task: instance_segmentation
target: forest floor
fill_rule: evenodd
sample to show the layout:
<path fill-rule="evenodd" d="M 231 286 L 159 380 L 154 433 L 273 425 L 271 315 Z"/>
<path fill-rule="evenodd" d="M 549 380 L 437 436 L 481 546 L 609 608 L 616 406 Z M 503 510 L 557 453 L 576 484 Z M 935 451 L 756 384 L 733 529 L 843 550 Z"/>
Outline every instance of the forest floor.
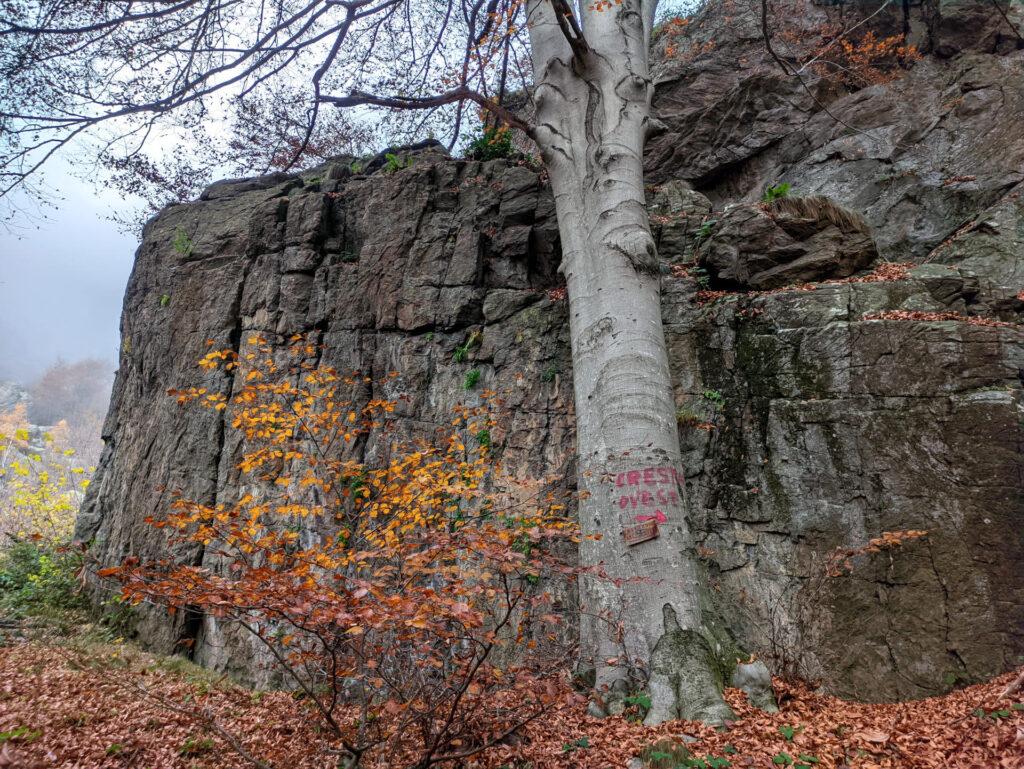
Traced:
<path fill-rule="evenodd" d="M 0 767 L 7 769 L 233 769 L 254 766 L 229 745 L 228 734 L 250 754 L 276 769 L 331 769 L 343 765 L 307 705 L 285 692 L 255 692 L 233 684 L 179 658 L 160 658 L 127 645 L 50 638 L 8 639 L 0 651 Z M 473 769 L 625 769 L 630 766 L 654 769 L 748 767 L 763 769 L 798 768 L 1017 769 L 1024 769 L 1024 692 L 1000 696 L 1017 674 L 1007 674 L 990 682 L 926 700 L 880 705 L 852 703 L 814 693 L 807 685 L 775 681 L 781 708 L 775 715 L 751 709 L 740 691 L 727 690 L 727 697 L 740 719 L 721 732 L 695 723 L 675 722 L 651 729 L 621 717 L 600 720 L 588 717 L 580 706 L 567 701 L 527 727 L 515 740 L 462 765 Z M 400 768 L 401 762 L 382 761 L 381 766 Z"/>

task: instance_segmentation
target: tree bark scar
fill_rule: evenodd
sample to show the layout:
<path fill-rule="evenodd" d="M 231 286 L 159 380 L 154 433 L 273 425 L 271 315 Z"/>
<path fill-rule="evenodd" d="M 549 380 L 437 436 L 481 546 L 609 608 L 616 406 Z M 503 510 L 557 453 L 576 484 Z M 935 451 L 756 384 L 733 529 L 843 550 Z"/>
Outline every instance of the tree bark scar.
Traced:
<path fill-rule="evenodd" d="M 659 275 L 656 248 L 652 239 L 647 232 L 639 230 L 633 232 L 626 236 L 626 242 L 616 239 L 611 239 L 606 245 L 624 255 L 634 269 L 640 274 Z"/>

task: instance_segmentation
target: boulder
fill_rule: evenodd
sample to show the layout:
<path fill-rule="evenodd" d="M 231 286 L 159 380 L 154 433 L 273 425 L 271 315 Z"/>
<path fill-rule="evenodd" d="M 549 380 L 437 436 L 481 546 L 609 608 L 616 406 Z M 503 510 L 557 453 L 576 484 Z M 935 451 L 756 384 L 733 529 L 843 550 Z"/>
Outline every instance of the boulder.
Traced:
<path fill-rule="evenodd" d="M 781 198 L 771 203 L 745 204 L 729 207 L 715 225 L 709 237 L 703 240 L 698 251 L 697 263 L 709 273 L 713 288 L 763 290 L 799 283 L 846 277 L 871 265 L 878 257 L 868 225 L 861 216 L 845 209 L 828 198 L 814 197 Z"/>

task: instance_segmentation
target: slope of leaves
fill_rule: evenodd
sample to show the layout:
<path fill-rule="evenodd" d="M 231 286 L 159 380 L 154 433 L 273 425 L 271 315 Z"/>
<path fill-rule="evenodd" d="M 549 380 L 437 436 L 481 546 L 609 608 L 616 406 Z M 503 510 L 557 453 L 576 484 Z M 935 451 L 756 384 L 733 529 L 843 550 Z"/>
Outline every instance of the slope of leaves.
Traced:
<path fill-rule="evenodd" d="M 533 769 L 608 769 L 625 767 L 646 748 L 666 738 L 678 740 L 684 734 L 698 739 L 685 745 L 693 756 L 725 758 L 731 767 L 754 767 L 761 769 L 791 765 L 777 758 L 784 753 L 798 762 L 801 754 L 818 759 L 812 766 L 857 769 L 933 769 L 959 767 L 1002 769 L 1024 767 L 1024 711 L 1012 708 L 1017 702 L 999 698 L 1012 674 L 984 684 L 957 691 L 943 697 L 895 704 L 852 703 L 815 693 L 807 685 L 773 681 L 782 708 L 772 715 L 752 708 L 739 690 L 726 689 L 726 699 L 740 719 L 723 732 L 698 723 L 678 722 L 647 728 L 620 718 L 599 720 L 580 715 L 576 709 L 564 709 L 527 728 L 523 747 L 507 750 L 505 760 L 511 766 L 518 766 L 512 759 L 518 755 L 528 757 Z M 566 755 L 563 747 L 586 736 L 589 748 Z M 500 755 L 489 756 L 495 769 L 501 765 Z M 795 728 L 791 741 L 784 736 L 790 726 Z"/>
<path fill-rule="evenodd" d="M 316 768 L 337 766 L 331 743 L 319 729 L 308 704 L 283 692 L 258 694 L 239 687 L 170 671 L 166 663 L 126 648 L 77 651 L 29 641 L 0 648 L 0 767 L 137 767 L 234 769 L 251 766 L 200 720 L 167 707 L 159 701 L 183 704 L 185 711 L 208 714 L 252 754 L 273 767 Z M 725 758 L 731 767 L 774 768 L 776 756 L 813 756 L 821 769 L 934 769 L 952 767 L 1014 769 L 1024 765 L 1024 716 L 1018 691 L 1012 699 L 1000 696 L 1015 674 L 1008 674 L 991 681 L 928 700 L 882 705 L 850 703 L 815 693 L 808 686 L 775 681 L 782 711 L 773 715 L 751 709 L 739 691 L 727 689 L 727 698 L 740 719 L 722 733 L 696 723 L 675 722 L 648 729 L 624 718 L 592 719 L 578 702 L 567 699 L 509 743 L 464 766 L 479 769 L 529 766 L 533 769 L 623 769 L 646 748 L 664 738 L 696 737 L 686 745 L 693 755 Z"/>

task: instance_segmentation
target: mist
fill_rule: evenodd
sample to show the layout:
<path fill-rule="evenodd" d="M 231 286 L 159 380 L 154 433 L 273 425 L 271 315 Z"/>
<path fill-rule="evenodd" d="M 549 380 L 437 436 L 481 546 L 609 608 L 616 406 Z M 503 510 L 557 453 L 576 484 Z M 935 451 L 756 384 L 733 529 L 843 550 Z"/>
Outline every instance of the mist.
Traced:
<path fill-rule="evenodd" d="M 138 239 L 122 232 L 109 216 L 128 207 L 121 196 L 72 177 L 65 166 L 57 162 L 49 172 L 49 181 L 63 199 L 53 208 L 42 211 L 46 219 L 28 209 L 29 217 L 20 216 L 15 229 L 0 230 L 0 380 L 12 380 L 26 385 L 38 378 L 47 367 L 59 359 L 70 361 L 93 357 L 109 362 L 112 371 L 116 366 L 119 337 L 118 327 L 123 295 Z"/>

